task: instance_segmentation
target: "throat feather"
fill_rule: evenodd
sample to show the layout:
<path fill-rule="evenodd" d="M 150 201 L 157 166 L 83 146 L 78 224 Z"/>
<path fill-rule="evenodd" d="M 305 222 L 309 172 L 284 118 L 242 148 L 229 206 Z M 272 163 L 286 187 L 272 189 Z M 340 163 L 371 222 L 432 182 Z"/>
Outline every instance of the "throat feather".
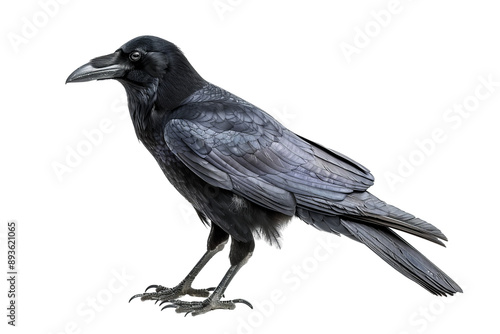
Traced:
<path fill-rule="evenodd" d="M 127 85 L 125 86 L 127 94 L 128 106 L 132 122 L 137 136 L 140 141 L 144 138 L 150 125 L 150 120 L 151 116 L 157 96 L 157 81 L 154 85 L 142 86 L 137 86 Z"/>

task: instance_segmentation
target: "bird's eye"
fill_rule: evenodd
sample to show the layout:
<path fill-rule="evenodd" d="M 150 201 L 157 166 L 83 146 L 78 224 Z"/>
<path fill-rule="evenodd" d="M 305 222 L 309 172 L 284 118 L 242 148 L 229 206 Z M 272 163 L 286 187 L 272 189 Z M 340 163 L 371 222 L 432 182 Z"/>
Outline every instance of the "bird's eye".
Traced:
<path fill-rule="evenodd" d="M 135 51 L 133 52 L 129 55 L 129 59 L 134 62 L 140 60 L 142 55 L 141 54 L 139 51 Z"/>

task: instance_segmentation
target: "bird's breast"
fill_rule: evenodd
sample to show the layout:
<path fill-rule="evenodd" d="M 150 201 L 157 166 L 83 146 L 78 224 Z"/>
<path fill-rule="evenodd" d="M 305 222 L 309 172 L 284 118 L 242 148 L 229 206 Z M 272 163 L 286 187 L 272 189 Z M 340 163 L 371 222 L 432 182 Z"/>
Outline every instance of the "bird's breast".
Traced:
<path fill-rule="evenodd" d="M 160 134 L 156 136 L 150 136 L 142 140 L 143 143 L 148 150 L 153 156 L 157 162 L 164 174 L 172 185 L 191 203 L 192 203 L 198 200 L 193 197 L 194 189 L 205 188 L 205 183 L 200 179 L 186 166 L 182 162 L 169 148 Z"/>

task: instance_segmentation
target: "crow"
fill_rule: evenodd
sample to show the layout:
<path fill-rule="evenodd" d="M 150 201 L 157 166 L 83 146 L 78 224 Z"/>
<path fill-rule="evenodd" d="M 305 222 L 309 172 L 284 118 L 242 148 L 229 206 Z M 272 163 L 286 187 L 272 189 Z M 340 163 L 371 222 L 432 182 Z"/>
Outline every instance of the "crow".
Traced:
<path fill-rule="evenodd" d="M 433 294 L 443 296 L 463 291 L 458 284 L 398 235 L 394 229 L 415 235 L 444 246 L 441 240 L 447 240 L 444 234 L 434 226 L 379 199 L 366 190 L 374 183 L 374 178 L 368 169 L 344 155 L 294 133 L 261 109 L 202 78 L 177 46 L 170 42 L 154 36 L 140 36 L 129 41 L 113 53 L 95 58 L 77 69 L 68 77 L 66 82 L 81 82 L 93 80 L 115 79 L 123 85 L 126 91 L 129 111 L 137 137 L 155 158 L 168 180 L 191 204 L 202 222 L 210 227 L 206 252 L 185 278 L 173 289 L 155 284 L 130 299 L 153 300 L 166 304 L 162 309 L 173 308 L 179 313 L 197 315 L 218 309 L 235 309 L 237 302 L 253 307 L 244 299 L 222 300 L 225 291 L 232 279 L 251 256 L 255 246 L 254 238 L 259 237 L 279 246 L 280 229 L 295 217 L 320 230 L 342 235 L 364 244 L 395 269 Z M 194 289 L 192 285 L 194 279 L 211 258 L 223 248 L 231 236 L 230 267 L 216 288 Z M 183 301 L 178 298 L 186 295 L 207 298 L 201 301 Z"/>

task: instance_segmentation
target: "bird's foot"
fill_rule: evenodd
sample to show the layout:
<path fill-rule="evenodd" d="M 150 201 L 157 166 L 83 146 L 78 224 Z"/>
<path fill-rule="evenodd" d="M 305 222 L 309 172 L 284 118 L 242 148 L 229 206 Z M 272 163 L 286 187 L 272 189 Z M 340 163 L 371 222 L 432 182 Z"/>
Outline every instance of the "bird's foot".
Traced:
<path fill-rule="evenodd" d="M 190 286 L 186 286 L 186 285 L 182 283 L 173 288 L 167 288 L 163 286 L 159 285 L 151 285 L 147 287 L 144 293 L 134 295 L 130 298 L 129 302 L 136 298 L 139 298 L 143 301 L 147 300 L 166 301 L 176 300 L 178 298 L 184 295 L 188 295 L 198 297 L 207 297 L 211 294 L 209 293 L 214 290 L 214 288 L 202 289 L 194 289 Z M 147 291 L 152 288 L 155 288 L 155 292 L 148 293 Z"/>
<path fill-rule="evenodd" d="M 253 306 L 247 301 L 243 299 L 237 299 L 224 301 L 218 300 L 212 300 L 211 298 L 207 298 L 206 300 L 198 302 L 191 301 L 171 300 L 166 300 L 161 302 L 160 306 L 165 303 L 169 303 L 160 310 L 168 308 L 175 308 L 176 313 L 185 313 L 185 316 L 189 314 L 194 316 L 206 313 L 213 310 L 220 309 L 224 309 L 231 310 L 235 308 L 237 303 L 241 303 L 246 305 L 253 309 Z"/>

